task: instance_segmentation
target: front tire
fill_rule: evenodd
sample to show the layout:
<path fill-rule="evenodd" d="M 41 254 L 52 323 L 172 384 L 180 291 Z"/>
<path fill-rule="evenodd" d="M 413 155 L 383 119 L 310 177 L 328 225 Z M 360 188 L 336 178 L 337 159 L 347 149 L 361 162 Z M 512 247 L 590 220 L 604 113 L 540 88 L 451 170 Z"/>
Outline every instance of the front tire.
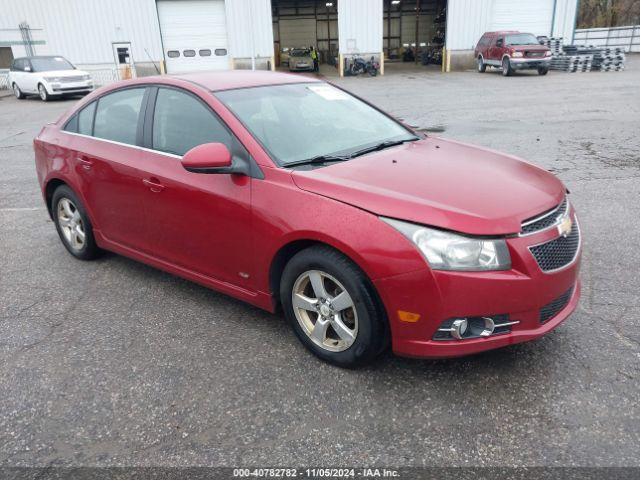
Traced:
<path fill-rule="evenodd" d="M 280 293 L 281 302 L 287 319 L 299 339 L 307 349 L 323 360 L 343 368 L 353 368 L 371 362 L 388 345 L 388 338 L 386 316 L 371 283 L 362 271 L 344 255 L 328 247 L 314 246 L 301 251 L 288 262 L 282 275 Z"/>
<path fill-rule="evenodd" d="M 482 56 L 479 56 L 477 60 L 477 65 L 479 74 L 480 73 L 484 73 L 486 70 L 486 65 L 483 60 Z"/>
<path fill-rule="evenodd" d="M 97 257 L 101 252 L 98 246 L 96 245 L 91 223 L 82 203 L 73 191 L 65 185 L 57 187 L 53 195 L 51 209 L 55 225 L 61 240 L 67 251 L 77 258 L 83 260 L 91 260 Z"/>
<path fill-rule="evenodd" d="M 513 74 L 513 70 L 511 66 L 510 61 L 508 57 L 504 57 L 502 61 L 502 72 L 503 76 L 510 76 Z"/>
<path fill-rule="evenodd" d="M 50 100 L 51 96 L 49 94 L 43 84 L 38 84 L 38 93 L 42 101 L 46 102 Z"/>
<path fill-rule="evenodd" d="M 538 69 L 538 74 L 541 76 L 547 75 L 548 71 L 549 73 L 549 68 L 547 67 L 541 67 L 539 68 Z"/>
<path fill-rule="evenodd" d="M 16 83 L 13 83 L 12 89 L 13 87 L 13 92 L 16 98 L 20 100 L 25 98 L 25 96 L 22 92 L 19 87 Z"/>

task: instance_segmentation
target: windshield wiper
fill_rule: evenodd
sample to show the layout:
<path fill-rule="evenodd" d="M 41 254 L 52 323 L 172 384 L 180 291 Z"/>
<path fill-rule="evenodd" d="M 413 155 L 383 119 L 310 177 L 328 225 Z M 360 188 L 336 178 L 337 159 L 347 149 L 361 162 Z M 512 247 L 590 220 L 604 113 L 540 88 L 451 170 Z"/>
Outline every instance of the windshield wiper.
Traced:
<path fill-rule="evenodd" d="M 288 168 L 289 167 L 305 165 L 317 164 L 321 164 L 333 162 L 339 162 L 348 160 L 352 157 L 348 156 L 324 155 L 319 155 L 310 158 L 291 162 L 285 164 L 284 166 Z"/>
<path fill-rule="evenodd" d="M 376 151 L 382 150 L 390 147 L 397 146 L 403 144 L 407 142 L 411 142 L 419 140 L 419 137 L 414 137 L 409 139 L 388 141 L 382 142 L 370 147 L 365 148 L 356 151 L 350 154 L 348 158 L 353 158 L 359 156 Z"/>

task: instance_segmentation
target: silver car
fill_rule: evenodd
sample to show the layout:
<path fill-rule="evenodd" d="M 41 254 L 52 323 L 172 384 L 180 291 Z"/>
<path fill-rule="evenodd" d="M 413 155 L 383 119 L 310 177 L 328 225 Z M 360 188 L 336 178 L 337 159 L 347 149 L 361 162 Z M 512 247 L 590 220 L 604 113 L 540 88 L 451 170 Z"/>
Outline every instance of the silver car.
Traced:
<path fill-rule="evenodd" d="M 314 71 L 314 63 L 311 54 L 310 49 L 306 48 L 292 48 L 289 53 L 289 71 Z"/>

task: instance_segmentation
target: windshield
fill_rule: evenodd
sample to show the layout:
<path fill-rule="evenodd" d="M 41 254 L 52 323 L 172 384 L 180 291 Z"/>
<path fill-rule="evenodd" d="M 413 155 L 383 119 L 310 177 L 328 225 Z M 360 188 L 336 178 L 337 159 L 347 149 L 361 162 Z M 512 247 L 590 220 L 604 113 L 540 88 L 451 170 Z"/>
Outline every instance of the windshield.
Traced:
<path fill-rule="evenodd" d="M 536 37 L 531 34 L 524 33 L 522 34 L 514 34 L 506 36 L 506 44 L 514 46 L 519 45 L 538 45 L 539 43 Z"/>
<path fill-rule="evenodd" d="M 290 56 L 295 56 L 299 57 L 304 56 L 308 56 L 310 52 L 308 51 L 310 50 L 302 49 L 294 49 L 290 51 Z"/>
<path fill-rule="evenodd" d="M 61 70 L 73 70 L 74 68 L 72 64 L 62 57 L 46 57 L 42 58 L 31 58 L 30 61 L 34 72 L 52 71 Z"/>
<path fill-rule="evenodd" d="M 269 86 L 222 91 L 214 93 L 239 119 L 264 146 L 277 163 L 283 166 L 313 157 L 335 155 L 346 156 L 361 149 L 388 141 L 414 140 L 416 136 L 395 121 L 361 101 L 341 90 L 324 83 L 312 83 Z"/>

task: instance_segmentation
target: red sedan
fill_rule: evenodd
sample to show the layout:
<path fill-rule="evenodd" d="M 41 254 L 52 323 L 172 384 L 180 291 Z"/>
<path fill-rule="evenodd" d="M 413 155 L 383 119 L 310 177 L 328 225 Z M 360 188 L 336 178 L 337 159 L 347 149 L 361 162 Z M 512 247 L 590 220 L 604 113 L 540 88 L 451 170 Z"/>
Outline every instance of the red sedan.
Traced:
<path fill-rule="evenodd" d="M 549 172 L 510 156 L 460 143 L 421 135 L 361 99 L 322 81 L 285 74 L 239 71 L 137 79 L 94 91 L 55 123 L 44 127 L 34 142 L 38 176 L 45 201 L 65 248 L 75 257 L 90 261 L 104 249 L 116 252 L 199 283 L 272 312 L 282 310 L 302 343 L 320 358 L 340 366 L 356 366 L 372 360 L 389 345 L 400 355 L 437 358 L 465 355 L 538 338 L 558 326 L 575 308 L 581 291 L 578 276 L 581 240 L 577 220 L 563 184 Z"/>

